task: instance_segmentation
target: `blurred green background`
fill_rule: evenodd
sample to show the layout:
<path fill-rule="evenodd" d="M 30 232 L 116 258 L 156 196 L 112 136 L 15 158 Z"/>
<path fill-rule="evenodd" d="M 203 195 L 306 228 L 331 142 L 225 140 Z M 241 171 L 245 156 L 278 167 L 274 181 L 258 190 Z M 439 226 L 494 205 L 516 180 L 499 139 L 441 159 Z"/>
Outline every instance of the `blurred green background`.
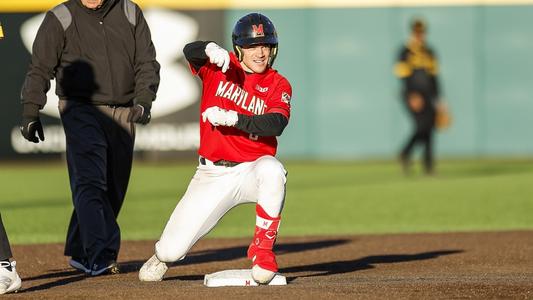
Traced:
<path fill-rule="evenodd" d="M 288 171 L 287 195 L 280 234 L 284 236 L 357 234 L 364 233 L 431 232 L 533 229 L 533 200 L 533 160 L 459 160 L 441 162 L 436 176 L 429 177 L 420 175 L 416 172 L 410 177 L 403 176 L 396 162 L 388 161 L 364 162 L 341 161 L 337 162 L 293 161 L 284 162 Z M 4 186 L 0 203 L 2 217 L 12 243 L 26 243 L 63 242 L 71 212 L 71 204 L 66 167 L 58 163 L 27 165 L 1 164 L 0 182 L 10 182 Z M 149 239 L 154 240 L 158 238 L 179 199 L 184 192 L 195 170 L 195 164 L 179 163 L 154 164 L 136 163 L 124 207 L 119 218 L 123 239 L 130 240 Z M 209 236 L 214 237 L 246 237 L 252 235 L 255 221 L 254 205 L 243 205 L 230 211 Z"/>
<path fill-rule="evenodd" d="M 223 28 L 224 46 L 231 50 L 231 30 L 238 18 L 252 10 L 269 15 L 279 32 L 280 50 L 275 67 L 291 81 L 293 92 L 291 122 L 280 140 L 279 155 L 289 171 L 287 197 L 280 234 L 284 236 L 372 233 L 470 231 L 533 229 L 533 137 L 530 130 L 533 122 L 533 1 L 491 1 L 494 5 L 481 5 L 482 1 L 463 0 L 436 6 L 417 1 L 414 5 L 400 5 L 395 1 L 377 1 L 391 5 L 332 7 L 313 7 L 311 1 L 304 7 L 237 8 L 223 1 L 221 6 L 207 8 L 189 7 L 189 1 L 177 1 L 165 8 L 192 18 L 203 31 L 208 25 Z M 408 37 L 409 21 L 416 16 L 426 19 L 429 27 L 428 40 L 440 59 L 442 90 L 452 112 L 452 127 L 436 136 L 437 177 L 403 176 L 394 158 L 407 136 L 411 125 L 398 97 L 400 85 L 391 72 L 399 49 Z M 66 166 L 55 161 L 0 162 L 0 211 L 12 243 L 63 242 L 72 208 Z M 119 219 L 124 240 L 157 239 L 194 172 L 194 158 L 189 157 L 188 162 L 149 163 L 136 159 L 125 204 Z M 0 13 L 6 31 L 14 38 L 5 38 L 4 72 L 0 74 L 6 109 L 0 110 L 0 120 L 10 123 L 0 128 L 0 139 L 10 148 L 13 141 L 21 141 L 18 126 L 20 106 L 17 99 L 25 69 L 15 55 L 27 56 L 17 31 L 25 20 L 61 1 L 48 0 L 38 11 Z M 246 205 L 233 209 L 209 235 L 220 237 L 241 237 L 253 235 L 254 205 Z M 218 36 L 212 32 L 203 32 L 197 37 L 208 41 Z M 140 1 L 147 5 L 142 10 L 159 9 L 152 0 Z M 179 156 L 162 151 L 170 161 Z"/>
<path fill-rule="evenodd" d="M 438 136 L 436 143 L 437 154 L 448 157 L 507 156 L 533 155 L 533 136 L 530 131 L 533 121 L 533 5 L 514 5 L 507 0 L 495 5 L 473 5 L 468 1 L 456 1 L 459 5 L 444 5 L 432 6 L 428 0 L 427 6 L 401 6 L 363 7 L 288 9 L 260 10 L 271 18 L 279 32 L 279 53 L 275 66 L 293 84 L 292 116 L 288 130 L 281 138 L 280 155 L 301 160 L 301 156 L 323 159 L 339 158 L 354 159 L 381 159 L 396 155 L 411 125 L 399 98 L 400 86 L 392 71 L 400 49 L 409 36 L 409 24 L 414 17 L 422 17 L 428 24 L 428 42 L 436 52 L 440 63 L 440 79 L 443 99 L 448 102 L 453 118 L 453 126 Z M 250 11 L 243 9 L 227 11 L 226 26 L 226 47 L 231 48 L 230 33 L 237 19 Z"/>
<path fill-rule="evenodd" d="M 170 37 L 159 31 L 165 38 L 156 45 L 159 53 L 176 53 L 177 65 L 163 65 L 163 69 L 175 67 L 186 73 L 187 67 L 176 44 L 165 45 L 165 40 L 180 40 L 184 44 L 196 39 L 214 40 L 231 50 L 231 29 L 240 17 L 252 11 L 259 11 L 272 19 L 279 33 L 279 52 L 274 67 L 290 80 L 293 88 L 291 123 L 280 140 L 279 156 L 288 159 L 389 159 L 396 156 L 409 131 L 411 124 L 399 98 L 400 84 L 391 72 L 400 48 L 408 37 L 409 24 L 413 17 L 423 17 L 428 23 L 428 42 L 436 52 L 440 62 L 440 79 L 444 99 L 448 102 L 452 115 L 452 127 L 437 136 L 436 149 L 439 157 L 454 158 L 489 156 L 520 157 L 533 155 L 533 137 L 530 130 L 533 119 L 533 0 L 496 0 L 492 1 L 462 0 L 439 1 L 440 5 L 435 5 L 430 1 L 410 1 L 376 0 L 375 6 L 369 1 L 325 1 L 287 1 L 263 4 L 269 8 L 241 8 L 252 0 L 233 4 L 226 1 L 216 1 L 220 6 L 211 6 L 201 1 L 169 1 L 166 7 L 160 7 L 152 0 L 137 0 L 147 15 L 154 10 L 163 10 L 174 17 L 187 19 L 198 32 Z M 33 14 L 25 13 L 4 13 L 0 12 L 0 17 L 6 33 L 0 52 L 6 72 L 0 72 L 0 81 L 6 109 L 0 110 L 0 153 L 8 153 L 13 145 L 28 147 L 17 132 L 20 113 L 19 96 L 29 57 L 19 37 L 19 30 Z M 154 119 L 153 126 L 160 122 L 178 123 L 196 113 L 195 103 L 188 112 L 182 111 L 166 119 Z M 43 11 L 64 0 L 42 0 L 50 4 L 38 7 Z M 5 3 L 38 2 L 26 0 L 0 1 L 0 9 Z M 45 125 L 59 121 L 50 117 L 44 120 Z M 47 148 L 52 142 L 52 134 L 42 148 Z M 347 7 L 327 7 L 342 2 Z M 22 153 L 19 157 L 30 157 L 30 153 Z M 175 82 L 178 90 L 183 82 Z M 170 98 L 161 94 L 159 100 Z M 161 81 L 173 80 L 163 76 Z"/>

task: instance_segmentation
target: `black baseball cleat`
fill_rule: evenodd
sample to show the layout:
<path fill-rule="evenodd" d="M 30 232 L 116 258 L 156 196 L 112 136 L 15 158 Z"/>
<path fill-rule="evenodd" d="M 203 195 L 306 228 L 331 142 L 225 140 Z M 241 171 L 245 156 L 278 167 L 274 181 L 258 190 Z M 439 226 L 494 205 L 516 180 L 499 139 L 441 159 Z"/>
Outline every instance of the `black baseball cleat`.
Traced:
<path fill-rule="evenodd" d="M 69 265 L 73 268 L 77 270 L 87 274 L 91 272 L 91 269 L 89 268 L 89 264 L 87 259 L 86 258 L 76 257 L 73 256 L 69 261 Z"/>
<path fill-rule="evenodd" d="M 118 266 L 118 265 L 114 259 L 109 259 L 107 260 L 99 260 L 95 263 L 93 265 L 92 269 L 90 270 L 90 274 L 91 276 L 95 276 L 107 274 L 117 274 L 120 272 Z"/>

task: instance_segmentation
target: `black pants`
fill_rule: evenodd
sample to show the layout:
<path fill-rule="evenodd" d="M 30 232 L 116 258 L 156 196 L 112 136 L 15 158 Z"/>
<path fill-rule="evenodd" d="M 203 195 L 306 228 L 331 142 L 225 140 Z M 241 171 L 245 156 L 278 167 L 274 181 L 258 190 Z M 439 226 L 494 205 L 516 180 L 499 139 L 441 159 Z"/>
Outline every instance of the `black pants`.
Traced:
<path fill-rule="evenodd" d="M 68 230 L 64 254 L 68 256 L 87 258 L 90 266 L 99 259 L 116 259 L 120 248 L 120 230 L 116 219 L 122 206 L 129 180 L 132 163 L 135 129 L 133 124 L 126 121 L 131 108 L 123 107 L 95 106 L 77 102 L 60 100 L 59 107 L 66 137 L 66 151 L 68 168 L 74 208 Z"/>
<path fill-rule="evenodd" d="M 8 238 L 0 215 L 0 260 L 6 260 L 12 257 L 12 254 Z"/>
<path fill-rule="evenodd" d="M 433 148 L 433 139 L 435 118 L 436 114 L 434 108 L 428 105 L 421 112 L 414 112 L 410 111 L 414 124 L 413 131 L 406 143 L 401 152 L 402 159 L 409 160 L 414 147 L 419 143 L 423 148 L 423 160 L 424 170 L 428 173 L 432 173 L 434 165 Z"/>

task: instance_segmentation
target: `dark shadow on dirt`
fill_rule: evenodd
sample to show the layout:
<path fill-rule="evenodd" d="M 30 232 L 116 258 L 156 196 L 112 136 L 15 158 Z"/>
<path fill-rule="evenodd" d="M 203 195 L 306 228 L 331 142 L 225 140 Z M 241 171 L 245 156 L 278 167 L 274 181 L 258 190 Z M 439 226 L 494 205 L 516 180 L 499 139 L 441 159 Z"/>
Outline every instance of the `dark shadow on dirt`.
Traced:
<path fill-rule="evenodd" d="M 32 280 L 52 278 L 67 276 L 71 277 L 62 278 L 58 280 L 52 282 L 48 282 L 43 284 L 20 290 L 16 293 L 20 294 L 23 293 L 39 291 L 43 290 L 47 290 L 51 288 L 61 286 L 86 279 L 87 275 L 79 272 L 73 271 L 68 271 L 70 272 L 51 273 L 33 277 L 29 278 L 22 278 L 23 282 Z M 74 274 L 75 276 L 69 276 Z"/>
<path fill-rule="evenodd" d="M 172 264 L 172 266 L 195 264 L 226 261 L 243 258 L 246 256 L 247 247 L 240 246 L 221 249 L 206 250 L 192 253 L 183 260 L 183 261 Z M 277 255 L 281 255 L 289 253 L 309 251 L 325 248 L 333 247 L 348 243 L 352 241 L 348 239 L 336 239 L 334 240 L 323 240 L 310 242 L 282 243 L 275 246 L 275 251 Z M 144 262 L 139 263 L 135 262 L 128 262 L 123 265 L 121 263 L 121 272 L 125 273 L 138 271 Z M 200 275 L 196 276 L 179 276 L 166 278 L 165 280 L 203 280 L 204 275 Z"/>
<path fill-rule="evenodd" d="M 413 254 L 400 254 L 369 256 L 354 260 L 340 261 L 293 267 L 280 269 L 280 274 L 288 273 L 311 272 L 315 274 L 301 276 L 287 277 L 287 281 L 289 282 L 299 277 L 309 277 L 324 276 L 348 273 L 368 269 L 375 268 L 374 264 L 386 264 L 421 260 L 434 259 L 446 255 L 450 255 L 464 252 L 464 250 L 443 250 Z"/>
<path fill-rule="evenodd" d="M 241 258 L 246 256 L 248 245 L 244 246 L 240 246 L 223 249 L 213 249 L 194 252 L 187 256 L 185 263 L 202 263 L 214 261 L 231 260 Z M 281 255 L 288 253 L 314 250 L 323 248 L 327 248 L 342 245 L 352 241 L 348 239 L 335 239 L 333 240 L 322 240 L 310 242 L 282 243 L 276 244 L 274 248 L 276 254 Z"/>
<path fill-rule="evenodd" d="M 248 246 L 237 246 L 227 248 L 203 250 L 195 252 L 191 252 L 184 260 L 171 264 L 173 266 L 197 264 L 226 261 L 245 258 Z M 59 270 L 51 270 L 45 274 L 27 278 L 23 278 L 23 281 L 30 282 L 28 281 L 58 278 L 57 280 L 22 290 L 19 293 L 31 292 L 48 289 L 83 280 L 88 276 L 77 271 L 61 269 Z M 275 246 L 275 252 L 280 255 L 297 252 L 311 251 L 323 248 L 333 247 L 345 244 L 354 241 L 347 239 L 336 239 L 332 240 L 322 240 L 307 242 L 281 243 Z M 124 274 L 129 273 L 138 272 L 145 260 L 132 260 L 134 261 L 119 262 L 120 273 Z M 165 278 L 165 280 L 198 281 L 204 279 L 204 274 L 199 275 L 188 275 Z"/>
<path fill-rule="evenodd" d="M 237 259 L 245 257 L 249 245 L 245 246 L 241 246 L 222 249 L 216 249 L 194 252 L 187 256 L 182 262 L 178 262 L 177 264 L 189 264 L 206 263 L 214 261 L 224 261 Z M 317 249 L 333 247 L 351 242 L 351 240 L 345 239 L 336 239 L 334 240 L 323 240 L 310 242 L 294 243 L 284 243 L 276 244 L 274 250 L 278 256 L 288 253 L 308 251 L 317 250 Z"/>
<path fill-rule="evenodd" d="M 162 279 L 165 281 L 171 281 L 175 280 L 184 281 L 203 281 L 205 276 L 205 274 L 202 274 L 198 275 L 187 275 L 179 276 L 169 277 Z"/>
<path fill-rule="evenodd" d="M 61 277 L 65 277 L 75 275 L 85 275 L 79 271 L 71 270 L 66 271 L 63 269 L 59 270 L 50 270 L 50 273 L 48 273 L 36 276 L 24 278 L 21 279 L 26 282 L 27 281 L 37 280 L 54 278 Z"/>

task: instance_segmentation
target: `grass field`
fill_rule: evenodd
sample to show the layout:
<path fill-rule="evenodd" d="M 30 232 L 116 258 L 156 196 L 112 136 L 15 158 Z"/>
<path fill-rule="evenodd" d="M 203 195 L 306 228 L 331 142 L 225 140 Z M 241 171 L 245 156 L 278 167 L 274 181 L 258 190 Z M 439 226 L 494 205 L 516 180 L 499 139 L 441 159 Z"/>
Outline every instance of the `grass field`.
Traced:
<path fill-rule="evenodd" d="M 484 231 L 520 229 L 533 229 L 533 160 L 480 160 L 476 161 L 446 161 L 440 163 L 438 176 L 426 177 L 419 175 L 404 178 L 395 162 L 284 162 L 289 173 L 287 195 L 281 230 L 281 236 L 318 235 L 333 235 L 365 233 Z M 0 179 L 1 187 L 0 210 L 12 244 L 31 243 L 63 242 L 72 207 L 65 163 L 48 163 L 32 165 L 0 164 Z M 176 204 L 186 187 L 195 169 L 194 163 L 178 163 L 153 164 L 135 162 L 126 201 L 119 219 L 122 230 L 122 236 L 124 240 L 157 239 Z M 232 210 L 209 236 L 234 237 L 249 236 L 253 235 L 254 205 L 244 205 Z"/>

